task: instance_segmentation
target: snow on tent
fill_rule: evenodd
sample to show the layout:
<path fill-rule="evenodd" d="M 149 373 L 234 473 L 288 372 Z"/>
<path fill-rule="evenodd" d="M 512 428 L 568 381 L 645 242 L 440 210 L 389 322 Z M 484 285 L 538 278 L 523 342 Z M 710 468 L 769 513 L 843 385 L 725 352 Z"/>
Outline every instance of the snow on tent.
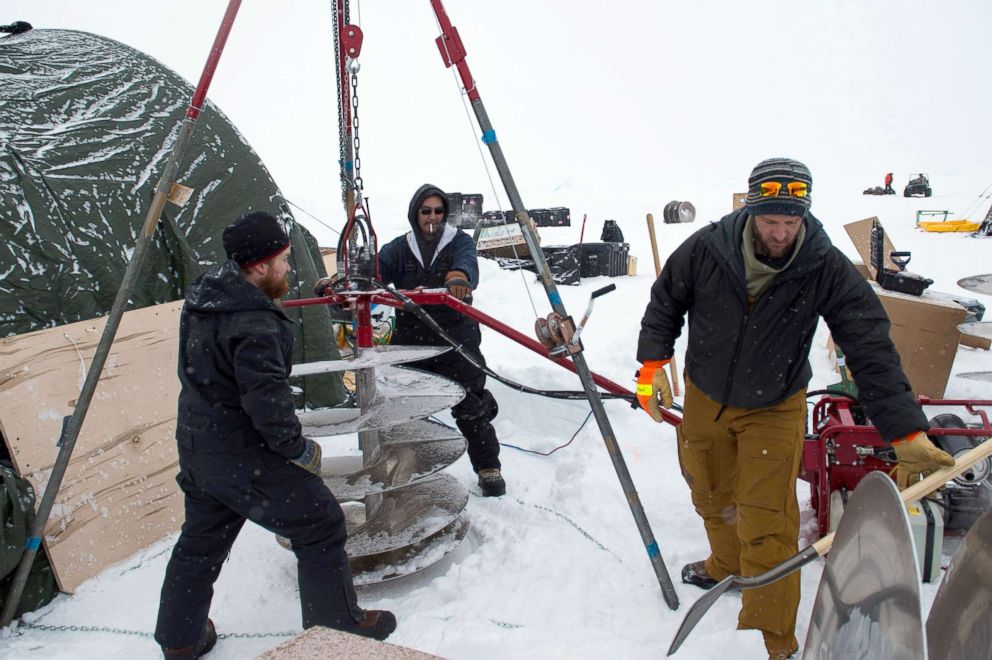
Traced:
<path fill-rule="evenodd" d="M 93 34 L 68 30 L 32 30 L 0 39 L 0 231 L 0 338 L 99 317 L 109 312 L 148 207 L 192 93 L 191 85 L 151 57 L 116 41 Z M 131 302 L 133 309 L 179 300 L 198 274 L 225 259 L 221 238 L 222 229 L 245 210 L 267 210 L 285 221 L 293 243 L 290 298 L 307 297 L 314 281 L 325 274 L 315 240 L 295 219 L 262 162 L 233 125 L 213 104 L 207 104 L 181 164 L 177 181 L 194 190 L 184 207 L 166 204 Z M 294 363 L 339 358 L 325 307 L 286 310 L 298 322 Z M 305 378 L 306 403 L 332 405 L 345 397 L 338 375 L 319 375 Z"/>
<path fill-rule="evenodd" d="M 192 94 L 192 86 L 148 56 L 109 39 L 73 30 L 33 30 L 0 39 L 0 278 L 0 452 L 41 494 L 52 473 L 60 427 L 73 413 L 93 352 L 117 293 L 159 179 Z M 178 380 L 176 376 L 178 312 L 185 289 L 207 268 L 224 260 L 222 229 L 245 210 L 268 210 L 283 219 L 293 243 L 290 297 L 307 297 L 314 281 L 325 273 L 314 238 L 297 224 L 262 162 L 227 119 L 208 103 L 180 165 L 177 180 L 193 191 L 185 206 L 165 205 L 98 388 L 44 531 L 44 546 L 62 591 L 73 591 L 82 581 L 178 529 L 182 501 L 174 479 L 177 461 L 174 434 Z M 287 311 L 297 323 L 294 363 L 339 359 L 327 309 L 316 306 Z M 347 397 L 339 374 L 319 374 L 301 379 L 302 401 L 312 406 L 340 404 Z"/>

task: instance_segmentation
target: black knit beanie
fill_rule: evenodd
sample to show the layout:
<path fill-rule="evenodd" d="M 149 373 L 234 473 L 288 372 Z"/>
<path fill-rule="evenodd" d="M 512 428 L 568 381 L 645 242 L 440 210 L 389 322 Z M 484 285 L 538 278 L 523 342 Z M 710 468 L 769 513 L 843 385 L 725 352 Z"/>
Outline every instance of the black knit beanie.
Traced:
<path fill-rule="evenodd" d="M 240 267 L 245 268 L 267 261 L 289 246 L 290 240 L 277 219 L 266 212 L 257 211 L 242 215 L 223 231 L 223 245 L 228 258 L 237 262 Z"/>
<path fill-rule="evenodd" d="M 760 162 L 753 170 L 748 181 L 748 193 L 746 205 L 751 215 L 777 215 L 804 216 L 811 204 L 812 180 L 809 169 L 803 164 L 795 160 L 786 158 L 772 158 Z M 761 184 L 772 181 L 782 183 L 782 188 L 778 196 L 762 196 Z M 787 185 L 793 182 L 804 182 L 807 186 L 806 196 L 794 197 L 787 192 Z"/>

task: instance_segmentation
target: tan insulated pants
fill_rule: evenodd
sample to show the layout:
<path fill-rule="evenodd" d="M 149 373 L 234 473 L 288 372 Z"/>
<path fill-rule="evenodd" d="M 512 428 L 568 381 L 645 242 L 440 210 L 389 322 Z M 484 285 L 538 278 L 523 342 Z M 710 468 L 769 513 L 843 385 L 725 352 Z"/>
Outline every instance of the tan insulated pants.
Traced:
<path fill-rule="evenodd" d="M 727 407 L 716 422 L 721 406 L 707 397 L 687 379 L 683 423 L 678 430 L 679 456 L 683 474 L 689 486 L 696 511 L 703 519 L 711 550 L 705 569 L 712 578 L 721 579 L 731 574 L 750 576 L 761 574 L 797 553 L 799 520 L 796 485 L 803 442 L 806 413 L 805 389 L 777 405 L 758 409 Z M 800 595 L 800 573 L 795 573 L 764 588 L 743 590 L 743 604 L 739 619 L 739 628 L 755 628 L 778 635 L 793 635 Z"/>

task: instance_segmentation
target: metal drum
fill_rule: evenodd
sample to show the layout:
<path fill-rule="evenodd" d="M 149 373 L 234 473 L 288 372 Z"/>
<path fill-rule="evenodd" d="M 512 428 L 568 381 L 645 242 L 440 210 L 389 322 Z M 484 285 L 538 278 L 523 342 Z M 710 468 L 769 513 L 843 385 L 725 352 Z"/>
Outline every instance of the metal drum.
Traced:
<path fill-rule="evenodd" d="M 663 221 L 667 224 L 676 224 L 693 222 L 696 214 L 694 206 L 690 202 L 684 201 L 671 201 L 663 208 Z"/>

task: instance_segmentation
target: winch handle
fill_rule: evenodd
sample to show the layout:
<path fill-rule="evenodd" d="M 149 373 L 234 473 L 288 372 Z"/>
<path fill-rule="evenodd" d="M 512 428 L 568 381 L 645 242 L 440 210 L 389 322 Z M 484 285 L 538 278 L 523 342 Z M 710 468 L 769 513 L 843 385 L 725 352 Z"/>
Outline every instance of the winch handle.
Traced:
<path fill-rule="evenodd" d="M 582 330 L 592 314 L 595 299 L 613 291 L 616 289 L 616 285 L 612 283 L 593 292 L 590 297 L 589 303 L 582 318 L 575 331 L 571 340 L 571 344 L 578 345 Z"/>
<path fill-rule="evenodd" d="M 616 290 L 616 285 L 612 283 L 595 291 L 591 294 L 590 298 L 594 299 L 611 292 Z"/>

